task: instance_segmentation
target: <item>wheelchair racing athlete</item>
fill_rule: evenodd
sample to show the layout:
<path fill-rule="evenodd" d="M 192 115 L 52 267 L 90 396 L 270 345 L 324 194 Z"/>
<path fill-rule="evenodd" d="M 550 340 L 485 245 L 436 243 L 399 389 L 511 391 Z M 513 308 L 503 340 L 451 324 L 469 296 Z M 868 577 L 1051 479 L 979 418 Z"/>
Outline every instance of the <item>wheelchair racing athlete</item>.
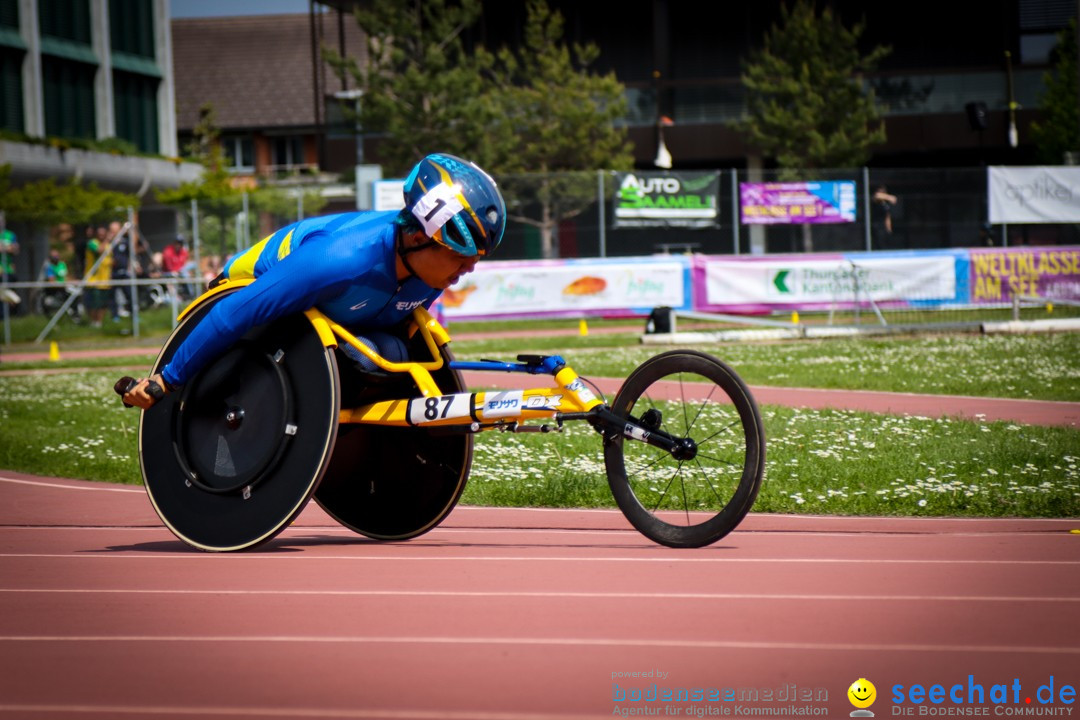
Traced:
<path fill-rule="evenodd" d="M 404 183 L 405 206 L 401 211 L 355 212 L 305 219 L 281 229 L 228 262 L 218 281 L 255 277 L 255 281 L 219 302 L 201 321 L 158 375 L 139 380 L 123 397 L 125 403 L 146 409 L 152 406 L 162 391 L 173 392 L 240 339 L 250 328 L 315 307 L 346 328 L 364 331 L 364 341 L 389 360 L 404 361 L 405 346 L 396 336 L 369 330 L 396 326 L 420 306 L 429 307 L 439 294 L 473 269 L 480 258 L 489 256 L 500 244 L 506 225 L 505 203 L 494 180 L 477 165 L 449 154 L 430 154 L 414 167 Z M 342 348 L 365 369 L 375 369 L 367 358 L 352 348 Z"/>

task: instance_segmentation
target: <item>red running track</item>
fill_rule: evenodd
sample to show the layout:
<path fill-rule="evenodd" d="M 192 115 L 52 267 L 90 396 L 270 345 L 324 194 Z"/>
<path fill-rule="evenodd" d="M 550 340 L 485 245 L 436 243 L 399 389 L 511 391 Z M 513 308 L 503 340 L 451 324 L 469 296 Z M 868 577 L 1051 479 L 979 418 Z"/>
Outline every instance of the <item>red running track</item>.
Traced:
<path fill-rule="evenodd" d="M 872 709 L 878 718 L 893 716 L 893 685 L 979 686 L 1020 683 L 1019 704 L 983 707 L 1063 712 L 1074 705 L 1039 705 L 1036 690 L 1054 678 L 1055 692 L 1080 682 L 1080 545 L 1079 520 L 975 520 L 847 518 L 751 515 L 740 529 L 711 548 L 679 551 L 655 546 L 633 531 L 617 512 L 458 508 L 443 526 L 409 543 L 375 543 L 351 534 L 311 505 L 291 528 L 256 551 L 219 556 L 191 551 L 162 528 L 141 489 L 0 472 L 0 718 L 330 718 L 507 719 L 606 717 L 627 709 L 692 718 L 728 711 L 733 718 L 793 707 L 823 717 L 848 717 L 847 686 L 861 677 L 876 683 L 879 698 Z M 729 688 L 758 702 L 618 702 L 619 693 L 648 692 L 654 683 L 661 689 Z M 782 702 L 774 698 L 806 690 L 826 700 Z"/>

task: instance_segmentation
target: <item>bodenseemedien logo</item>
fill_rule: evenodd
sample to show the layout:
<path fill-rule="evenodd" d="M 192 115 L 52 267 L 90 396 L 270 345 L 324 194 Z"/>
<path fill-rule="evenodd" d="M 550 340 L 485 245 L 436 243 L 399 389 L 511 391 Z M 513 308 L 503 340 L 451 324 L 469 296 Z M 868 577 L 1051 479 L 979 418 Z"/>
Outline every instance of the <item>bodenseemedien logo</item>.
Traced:
<path fill-rule="evenodd" d="M 876 688 L 870 681 L 864 678 L 860 678 L 849 686 L 847 693 L 848 698 L 851 703 L 856 709 L 850 713 L 850 717 L 874 717 L 874 713 L 868 709 L 872 706 L 876 699 Z"/>

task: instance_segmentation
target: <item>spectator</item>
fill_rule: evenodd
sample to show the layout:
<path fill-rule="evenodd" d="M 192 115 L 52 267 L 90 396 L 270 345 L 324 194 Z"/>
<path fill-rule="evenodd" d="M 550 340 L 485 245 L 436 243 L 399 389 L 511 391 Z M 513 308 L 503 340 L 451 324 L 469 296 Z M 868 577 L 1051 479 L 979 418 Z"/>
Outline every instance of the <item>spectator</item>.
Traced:
<path fill-rule="evenodd" d="M 871 197 L 871 224 L 873 249 L 886 249 L 892 247 L 893 224 L 893 209 L 898 201 L 896 196 L 888 193 L 884 184 L 876 187 Z"/>
<path fill-rule="evenodd" d="M 49 282 L 62 283 L 66 282 L 68 274 L 68 268 L 65 262 L 61 258 L 58 250 L 51 249 L 44 268 L 44 279 Z"/>
<path fill-rule="evenodd" d="M 113 259 L 109 253 L 109 245 L 105 227 L 99 227 L 96 236 L 87 242 L 84 264 L 86 271 L 85 279 L 88 283 L 86 289 L 84 303 L 91 321 L 91 326 L 101 328 L 105 310 L 109 303 L 108 296 L 111 291 L 109 280 L 111 276 Z"/>
<path fill-rule="evenodd" d="M 73 252 L 71 260 L 70 272 L 73 278 L 82 278 L 87 270 L 83 265 L 87 246 L 90 240 L 94 239 L 96 229 L 94 225 L 90 224 L 85 227 L 81 236 L 77 231 L 73 236 Z"/>
<path fill-rule="evenodd" d="M 121 317 L 129 315 L 133 305 L 131 286 L 126 282 L 131 278 L 132 248 L 131 236 L 135 233 L 133 228 L 126 232 L 121 232 L 123 226 L 118 222 L 112 222 L 109 228 L 109 232 L 112 251 L 112 262 L 111 277 L 115 282 L 112 292 L 108 295 L 111 314 L 113 322 L 119 322 Z M 121 308 L 117 298 L 118 291 L 126 302 L 126 308 Z"/>
<path fill-rule="evenodd" d="M 0 224 L 0 262 L 0 278 L 5 283 L 15 282 L 15 258 L 19 253 L 19 246 L 15 234 Z M 10 289 L 4 288 L 2 301 L 13 306 L 21 302 L 19 295 Z"/>
<path fill-rule="evenodd" d="M 189 253 L 184 243 L 184 237 L 178 234 L 172 243 L 162 251 L 162 269 L 164 273 L 174 276 L 180 276 L 183 272 L 184 268 L 188 261 Z"/>
<path fill-rule="evenodd" d="M 159 268 L 150 252 L 147 242 L 140 236 L 136 242 L 135 270 L 138 278 L 155 278 L 160 276 Z"/>

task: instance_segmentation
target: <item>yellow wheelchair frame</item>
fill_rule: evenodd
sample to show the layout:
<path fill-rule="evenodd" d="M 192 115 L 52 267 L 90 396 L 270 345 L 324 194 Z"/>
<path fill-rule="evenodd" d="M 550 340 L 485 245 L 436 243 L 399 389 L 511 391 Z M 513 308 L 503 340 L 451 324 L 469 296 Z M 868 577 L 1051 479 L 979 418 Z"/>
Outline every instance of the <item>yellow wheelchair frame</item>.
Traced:
<path fill-rule="evenodd" d="M 566 421 L 585 420 L 602 436 L 608 482 L 618 506 L 634 526 L 653 541 L 675 547 L 697 547 L 714 542 L 735 528 L 752 506 L 763 478 L 765 446 L 762 417 L 747 387 L 730 367 L 707 353 L 676 349 L 648 359 L 630 374 L 610 406 L 559 356 L 519 355 L 516 362 L 454 360 L 447 347 L 451 339 L 445 328 L 424 308 L 414 309 L 409 334 L 418 353 L 417 333 L 431 359 L 391 362 L 315 307 L 288 321 L 288 336 L 305 335 L 292 356 L 303 368 L 281 366 L 275 331 L 256 332 L 245 350 L 209 375 L 217 380 L 193 380 L 180 399 L 168 398 L 169 408 L 140 432 L 140 456 L 147 487 L 158 513 L 178 536 L 201 549 L 241 549 L 274 536 L 313 496 L 341 523 L 375 539 L 407 539 L 437 526 L 458 500 L 469 473 L 472 435 L 481 431 L 558 432 Z M 308 412 L 307 427 L 321 428 L 309 455 L 271 452 L 260 445 L 249 453 L 263 456 L 250 481 L 229 476 L 228 441 L 243 439 L 244 408 L 224 408 L 226 397 L 244 377 L 248 366 L 272 392 L 283 391 L 277 418 Z M 346 344 L 376 365 L 382 378 L 409 375 L 417 392 L 412 398 L 400 383 L 366 395 L 364 372 L 349 371 L 350 382 L 362 386 L 354 407 L 343 407 L 335 349 Z M 382 461 L 388 478 L 366 480 L 350 468 L 368 466 L 371 451 L 391 456 L 405 446 L 378 433 L 421 433 L 396 436 L 411 449 L 398 459 L 417 460 L 412 472 L 421 475 L 440 465 L 450 472 L 447 482 L 428 476 L 429 487 L 444 486 L 436 500 L 422 487 L 402 491 L 392 481 L 401 465 L 391 457 Z M 464 392 L 460 370 L 494 371 L 552 375 L 554 387 Z M 249 284 L 249 280 L 226 282 L 206 292 L 179 316 L 181 323 L 154 366 L 159 371 L 177 345 L 220 296 Z M 248 416 L 263 416 L 261 433 L 270 430 L 282 448 L 289 448 L 298 423 L 265 419 L 274 398 L 247 390 Z M 314 370 L 325 362 L 330 378 L 320 384 L 319 412 L 303 401 L 304 367 Z M 296 491 L 276 491 L 279 464 L 287 461 L 307 468 Z M 207 527 L 201 516 L 216 513 L 254 529 L 237 537 Z M 462 438 L 464 446 L 443 446 L 454 467 L 421 455 L 438 438 Z M 148 459 L 142 445 L 158 445 L 172 443 L 177 461 Z M 407 517 L 412 499 L 435 503 L 418 518 Z M 167 478 L 177 466 L 185 483 L 204 493 L 192 495 Z M 231 505 L 235 495 L 245 502 L 256 495 L 267 510 Z M 408 518 L 378 530 L 384 513 Z M 432 373 L 451 383 L 457 392 L 444 393 Z M 169 514 L 183 515 L 184 528 L 173 527 Z M 677 386 L 679 396 L 669 402 L 660 396 Z M 257 442 L 249 429 L 246 444 Z M 349 429 L 369 427 L 357 436 Z M 391 504 L 377 505 L 380 495 Z"/>

